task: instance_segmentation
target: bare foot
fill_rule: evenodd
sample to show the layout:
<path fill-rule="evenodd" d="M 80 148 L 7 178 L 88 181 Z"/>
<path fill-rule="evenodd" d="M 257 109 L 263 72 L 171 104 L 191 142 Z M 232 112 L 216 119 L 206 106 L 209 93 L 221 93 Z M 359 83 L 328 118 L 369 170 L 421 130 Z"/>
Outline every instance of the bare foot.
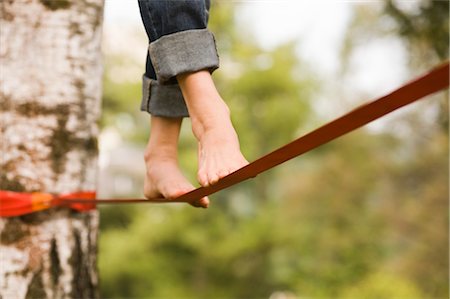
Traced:
<path fill-rule="evenodd" d="M 223 119 L 220 125 L 211 125 L 206 130 L 202 124 L 197 124 L 194 120 L 193 125 L 194 133 L 198 140 L 198 151 L 199 155 L 198 160 L 199 165 L 197 177 L 199 182 L 202 186 L 208 186 L 217 183 L 222 178 L 248 164 L 248 163 L 241 153 L 237 135 L 228 116 Z"/>
<path fill-rule="evenodd" d="M 188 182 L 181 172 L 179 168 L 176 160 L 163 157 L 153 157 L 149 155 L 146 155 L 146 162 L 147 170 L 144 185 L 144 194 L 146 198 L 164 198 L 170 200 L 174 199 L 195 189 L 193 185 Z M 192 204 L 195 206 L 199 206 L 207 208 L 210 203 L 206 197 Z"/>
<path fill-rule="evenodd" d="M 145 197 L 150 199 L 163 197 L 169 200 L 174 199 L 182 195 L 195 189 L 187 180 L 180 171 L 177 158 L 177 145 L 179 133 L 181 125 L 181 119 L 174 119 L 152 116 L 151 121 L 151 132 L 150 137 L 144 157 L 147 170 L 144 185 L 144 193 Z M 208 207 L 210 201 L 205 197 L 191 204 L 194 206 Z"/>
<path fill-rule="evenodd" d="M 199 143 L 199 162 L 198 177 L 199 183 L 203 186 L 208 186 L 214 184 L 220 179 L 240 168 L 248 164 L 248 163 L 241 153 L 238 138 L 231 122 L 229 109 L 220 96 L 208 71 L 204 70 L 199 72 L 181 74 L 176 77 L 180 86 L 191 117 L 193 132 Z"/>

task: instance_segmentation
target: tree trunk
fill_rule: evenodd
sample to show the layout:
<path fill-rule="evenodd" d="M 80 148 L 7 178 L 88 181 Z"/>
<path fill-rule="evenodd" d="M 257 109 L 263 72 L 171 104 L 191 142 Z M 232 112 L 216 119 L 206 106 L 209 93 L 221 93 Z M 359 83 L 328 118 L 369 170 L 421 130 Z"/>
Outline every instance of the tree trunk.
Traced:
<path fill-rule="evenodd" d="M 5 190 L 31 192 L 35 191 L 59 193 L 87 190 L 95 190 L 97 163 L 97 121 L 100 110 L 101 84 L 101 56 L 100 49 L 103 0 L 2 0 L 0 20 L 0 98 L 1 102 L 0 121 L 1 142 L 0 169 L 0 189 Z M 98 224 L 98 212 L 79 213 L 65 208 L 53 208 L 49 210 L 18 217 L 0 218 L 0 231 L 1 235 L 0 298 L 98 298 L 98 276 L 96 265 L 96 255 Z"/>

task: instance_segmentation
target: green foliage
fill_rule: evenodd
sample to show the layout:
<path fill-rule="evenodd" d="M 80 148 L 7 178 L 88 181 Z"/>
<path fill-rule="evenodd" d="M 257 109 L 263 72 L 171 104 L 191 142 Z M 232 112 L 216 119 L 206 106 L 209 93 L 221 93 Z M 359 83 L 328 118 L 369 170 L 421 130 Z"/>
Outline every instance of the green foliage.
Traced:
<path fill-rule="evenodd" d="M 111 297 L 115 294 L 135 298 L 144 298 L 150 296 L 160 298 L 229 298 L 234 296 L 237 292 L 248 297 L 252 295 L 263 296 L 270 294 L 269 279 L 260 276 L 257 271 L 264 271 L 267 260 L 258 254 L 268 251 L 260 241 L 266 234 L 264 229 L 265 225 L 254 225 L 247 221 L 241 226 L 236 224 L 232 225 L 219 209 L 215 208 L 202 215 L 187 207 L 176 211 L 164 208 L 153 209 L 139 215 L 127 230 L 117 230 L 109 232 L 102 239 L 101 246 L 108 247 L 109 251 L 100 256 L 100 267 L 106 269 L 104 279 L 108 285 L 104 285 L 104 297 Z M 258 222 L 267 222 L 267 218 L 258 218 Z M 217 286 L 218 281 L 229 287 Z M 255 287 L 264 286 L 255 293 Z M 125 264 L 115 257 L 128 261 Z M 121 240 L 121 245 L 116 246 L 117 240 Z M 170 225 L 166 224 L 170 219 Z"/>
<path fill-rule="evenodd" d="M 292 139 L 300 126 L 310 119 L 309 99 L 316 84 L 311 77 L 308 68 L 300 68 L 300 63 L 296 57 L 294 42 L 279 47 L 270 53 L 265 53 L 258 49 L 253 49 L 239 53 L 234 56 L 242 69 L 240 76 L 234 79 L 227 80 L 225 88 L 221 86 L 222 95 L 229 100 L 230 106 L 234 109 L 233 114 L 238 132 L 246 132 L 243 136 L 242 145 L 248 156 L 255 158 L 282 145 L 288 140 Z M 298 78 L 294 73 L 299 70 L 308 79 Z"/>
<path fill-rule="evenodd" d="M 411 65 L 416 68 L 420 68 L 424 66 L 428 68 L 448 59 L 449 55 L 449 1 L 428 1 L 418 2 L 416 11 L 412 13 L 404 10 L 391 0 L 387 0 L 384 9 L 385 13 L 393 19 L 395 24 L 394 31 L 407 43 L 410 56 Z M 441 129 L 445 130 L 448 135 L 449 125 L 449 112 L 448 91 L 446 96 L 442 97 L 438 105 L 437 122 L 441 125 Z"/>
<path fill-rule="evenodd" d="M 145 143 L 148 136 L 149 118 L 148 114 L 140 111 L 141 95 L 142 89 L 140 72 L 135 77 L 131 77 L 128 73 L 136 73 L 135 69 L 141 69 L 144 73 L 145 65 L 145 61 L 140 65 L 136 66 L 136 62 L 133 58 L 113 52 L 114 53 L 106 53 L 104 60 L 103 92 L 102 99 L 102 113 L 99 125 L 103 128 L 112 127 L 118 131 L 123 139 L 134 143 L 141 144 Z M 130 66 L 136 68 L 129 71 Z M 142 52 L 145 53 L 145 48 Z"/>
<path fill-rule="evenodd" d="M 385 6 L 385 12 L 395 20 L 398 33 L 410 44 L 410 49 L 414 51 L 431 52 L 432 54 L 425 54 L 430 57 L 437 56 L 441 60 L 447 59 L 449 50 L 449 1 L 424 1 L 418 5 L 417 11 L 412 13 L 401 9 L 398 5 L 391 0 L 387 0 Z"/>
<path fill-rule="evenodd" d="M 419 299 L 424 298 L 423 296 L 414 284 L 389 273 L 383 273 L 382 272 L 373 274 L 355 285 L 344 291 L 340 298 L 345 299 L 353 299 L 355 298 L 368 299 L 403 298 L 414 299 Z"/>

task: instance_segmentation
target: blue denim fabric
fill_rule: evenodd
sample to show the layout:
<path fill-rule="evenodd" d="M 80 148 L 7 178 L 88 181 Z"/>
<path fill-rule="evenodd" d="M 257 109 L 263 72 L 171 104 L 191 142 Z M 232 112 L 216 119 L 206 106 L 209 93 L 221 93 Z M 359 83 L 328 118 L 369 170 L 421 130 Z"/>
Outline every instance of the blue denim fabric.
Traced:
<path fill-rule="evenodd" d="M 149 40 L 149 50 L 147 55 L 146 70 L 142 80 L 142 95 L 141 110 L 146 111 L 155 116 L 170 117 L 185 117 L 189 116 L 188 110 L 176 78 L 178 74 L 203 70 L 213 71 L 219 67 L 219 59 L 213 34 L 207 28 L 210 4 L 210 0 L 138 0 L 141 15 Z"/>
<path fill-rule="evenodd" d="M 142 20 L 150 43 L 154 42 L 163 36 L 183 31 L 195 29 L 206 29 L 209 16 L 210 0 L 138 0 Z M 149 53 L 147 53 L 146 69 L 145 76 L 156 81 L 157 79 L 156 73 Z M 173 78 L 170 83 L 175 83 Z"/>

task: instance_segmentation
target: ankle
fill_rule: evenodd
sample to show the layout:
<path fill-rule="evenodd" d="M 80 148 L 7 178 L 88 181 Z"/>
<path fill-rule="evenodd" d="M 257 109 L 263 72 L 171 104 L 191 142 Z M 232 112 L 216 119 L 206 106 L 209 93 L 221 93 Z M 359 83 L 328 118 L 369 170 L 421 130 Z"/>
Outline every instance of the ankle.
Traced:
<path fill-rule="evenodd" d="M 177 163 L 178 159 L 177 158 L 177 150 L 170 147 L 160 145 L 158 146 L 153 146 L 155 147 L 148 146 L 144 153 L 144 159 L 146 163 L 153 162 L 172 162 Z"/>
<path fill-rule="evenodd" d="M 147 163 L 150 161 L 156 162 L 161 161 L 177 161 L 177 144 L 182 121 L 182 118 L 171 118 L 152 116 L 151 119 L 151 128 L 150 135 L 146 149 L 144 153 L 144 158 Z"/>
<path fill-rule="evenodd" d="M 221 128 L 226 127 L 231 124 L 230 110 L 223 100 L 219 99 L 220 100 L 216 100 L 215 99 L 216 103 L 210 106 L 214 107 L 210 109 L 207 108 L 199 113 L 192 113 L 191 116 L 192 130 L 196 138 L 199 139 L 206 133 L 216 131 Z"/>

